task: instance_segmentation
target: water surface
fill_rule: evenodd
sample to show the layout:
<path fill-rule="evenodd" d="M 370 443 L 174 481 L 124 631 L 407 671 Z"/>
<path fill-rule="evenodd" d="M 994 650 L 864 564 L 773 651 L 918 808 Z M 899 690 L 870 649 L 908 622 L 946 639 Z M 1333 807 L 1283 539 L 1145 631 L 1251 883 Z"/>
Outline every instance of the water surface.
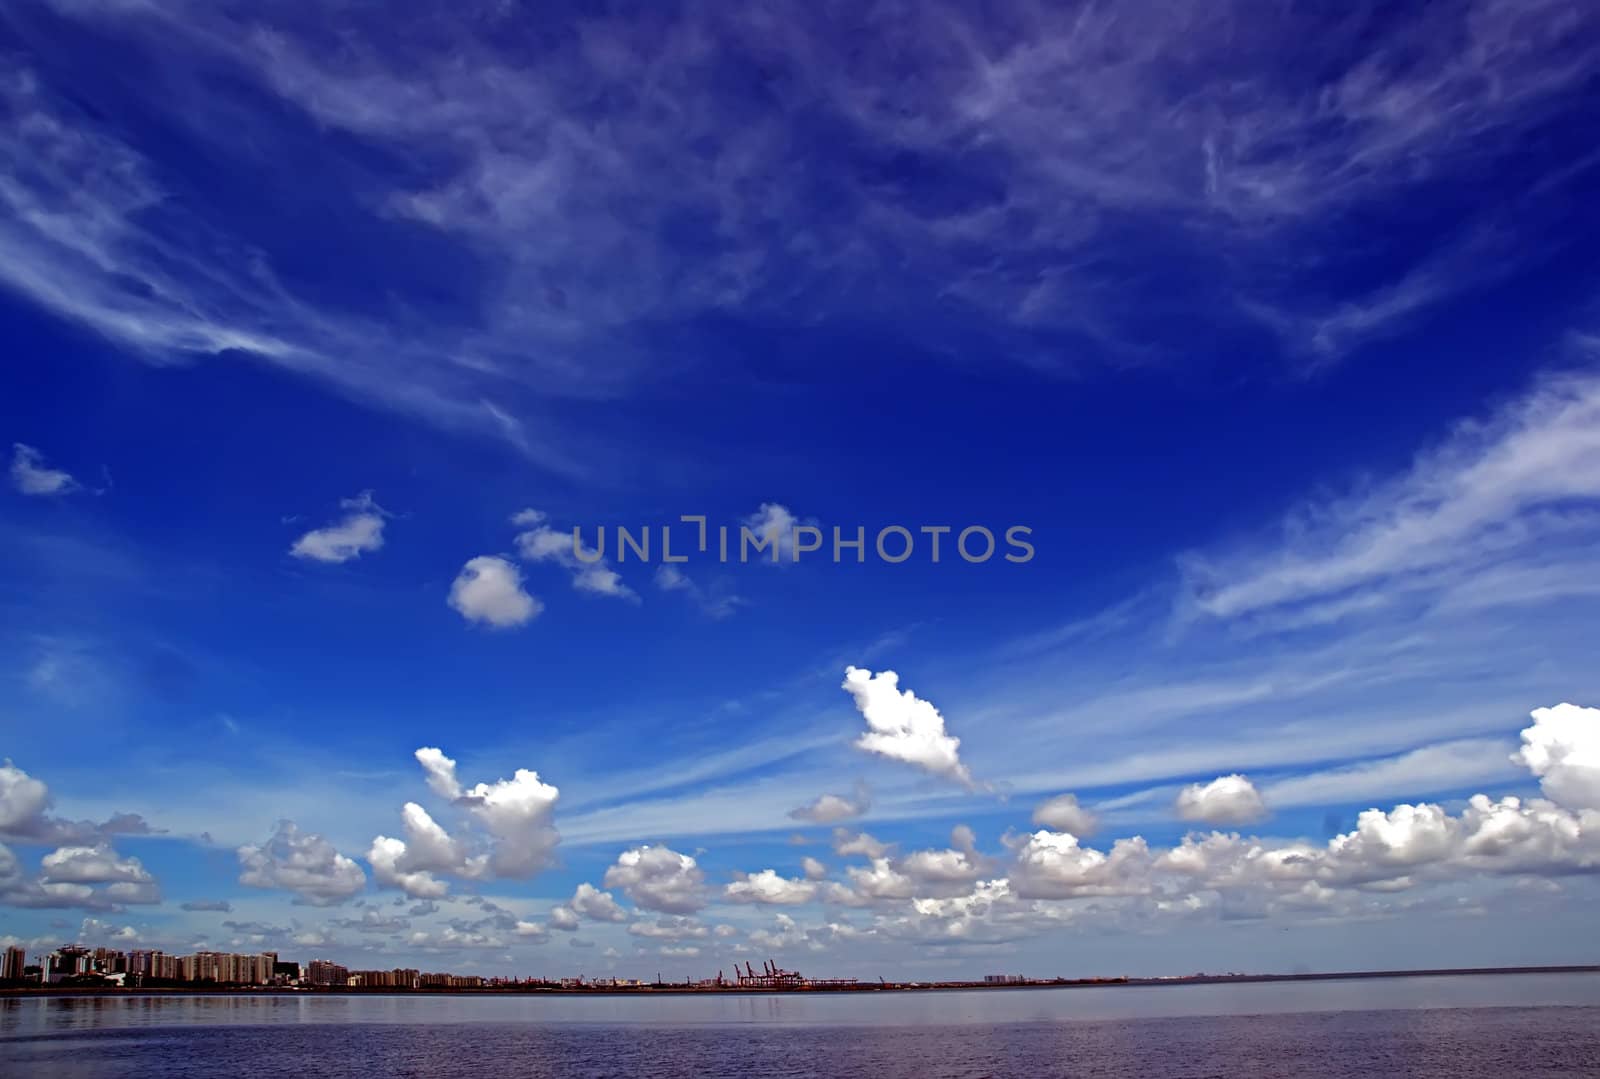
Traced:
<path fill-rule="evenodd" d="M 772 1076 L 976 1077 L 993 1075 L 1110 1076 L 1424 1075 L 1429 1076 L 1600 1075 L 1600 974 L 1571 974 L 1037 990 L 817 995 L 612 997 L 260 995 L 98 996 L 0 999 L 0 1074 L 90 1079 L 159 1074 L 180 1077 L 237 1074 L 324 1076 Z"/>

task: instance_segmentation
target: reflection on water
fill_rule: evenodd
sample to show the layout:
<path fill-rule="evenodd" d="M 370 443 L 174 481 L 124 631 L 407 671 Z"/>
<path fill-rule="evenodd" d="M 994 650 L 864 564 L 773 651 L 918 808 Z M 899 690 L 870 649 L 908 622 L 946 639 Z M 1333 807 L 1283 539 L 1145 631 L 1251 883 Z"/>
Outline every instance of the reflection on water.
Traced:
<path fill-rule="evenodd" d="M 1600 1006 L 1600 973 L 1227 984 L 831 994 L 605 996 L 257 994 L 168 994 L 0 998 L 0 1036 L 127 1026 L 289 1023 L 344 1024 L 508 1023 L 691 1026 L 734 1024 L 850 1026 L 954 1025 L 1380 1010 L 1564 1006 Z"/>
<path fill-rule="evenodd" d="M 236 1073 L 358 1077 L 491 1075 L 524 1078 L 563 1075 L 743 1076 L 871 1075 L 876 1079 L 904 1076 L 1213 1074 L 1226 1076 L 1408 1074 L 1450 1076 L 1600 1075 L 1600 974 L 1152 987 L 821 995 L 610 997 L 255 995 L 251 994 L 0 998 L 0 1074 L 90 1079 L 161 1074 L 182 1078 Z"/>

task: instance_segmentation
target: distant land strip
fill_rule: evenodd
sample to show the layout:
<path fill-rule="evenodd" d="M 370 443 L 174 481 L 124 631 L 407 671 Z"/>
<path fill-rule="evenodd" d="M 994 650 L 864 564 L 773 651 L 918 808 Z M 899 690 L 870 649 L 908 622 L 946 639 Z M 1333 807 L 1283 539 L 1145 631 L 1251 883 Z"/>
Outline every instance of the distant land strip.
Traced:
<path fill-rule="evenodd" d="M 1324 981 L 1364 979 L 1549 974 L 1600 974 L 1600 964 L 1317 972 L 1282 974 L 1200 974 L 1158 977 L 1058 978 L 1000 982 L 972 981 L 863 981 L 776 988 L 758 988 L 658 982 L 632 986 L 529 983 L 473 987 L 431 987 L 421 988 L 322 986 L 311 987 L 221 986 L 198 990 L 184 987 L 30 986 L 0 988 L 0 997 L 53 996 L 210 996 L 266 995 L 473 995 L 617 996 L 706 994 L 744 995 L 1054 989 Z"/>

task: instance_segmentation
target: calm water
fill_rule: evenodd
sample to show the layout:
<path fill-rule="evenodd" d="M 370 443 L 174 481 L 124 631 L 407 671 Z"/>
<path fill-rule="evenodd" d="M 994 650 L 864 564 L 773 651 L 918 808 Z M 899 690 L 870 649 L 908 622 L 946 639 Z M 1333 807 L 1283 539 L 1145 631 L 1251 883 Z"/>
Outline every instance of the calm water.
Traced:
<path fill-rule="evenodd" d="M 822 1076 L 922 1077 L 1033 1076 L 1336 1076 L 1407 1075 L 1448 1077 L 1553 1075 L 1600 1076 L 1600 975 L 1542 975 L 1233 985 L 870 995 L 628 998 L 223 996 L 0 998 L 0 1075 L 61 1077 L 264 1075 L 319 1076 Z"/>

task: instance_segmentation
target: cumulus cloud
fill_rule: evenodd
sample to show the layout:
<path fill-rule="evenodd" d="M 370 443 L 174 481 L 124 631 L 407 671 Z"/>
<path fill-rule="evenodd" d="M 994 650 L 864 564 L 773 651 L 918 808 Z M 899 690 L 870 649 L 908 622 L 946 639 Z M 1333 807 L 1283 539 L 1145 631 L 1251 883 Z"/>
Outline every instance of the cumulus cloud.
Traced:
<path fill-rule="evenodd" d="M 882 842 L 866 832 L 855 833 L 843 828 L 836 828 L 833 833 L 833 850 L 842 857 L 859 856 L 871 859 L 884 856 L 890 849 L 892 845 Z"/>
<path fill-rule="evenodd" d="M 483 876 L 487 861 L 484 855 L 469 856 L 466 846 L 454 839 L 417 803 L 407 802 L 402 809 L 403 840 L 382 835 L 375 837 L 366 856 L 380 885 L 398 888 L 415 899 L 438 899 L 447 894 L 449 885 L 434 874 L 442 872 L 470 878 Z"/>
<path fill-rule="evenodd" d="M 509 628 L 526 624 L 543 610 L 543 603 L 524 589 L 521 571 L 507 559 L 498 556 L 482 555 L 468 560 L 452 583 L 447 603 L 470 622 L 479 622 L 495 628 Z"/>
<path fill-rule="evenodd" d="M 153 883 L 153 878 L 144 868 L 137 858 L 119 856 L 107 843 L 102 843 L 92 846 L 62 847 L 44 856 L 41 863 L 44 881 L 90 884 L 121 882 L 143 884 Z"/>
<path fill-rule="evenodd" d="M 607 888 L 618 887 L 635 905 L 643 909 L 667 913 L 691 914 L 706 904 L 704 874 L 693 856 L 676 852 L 665 846 L 643 845 L 620 853 L 617 860 L 605 873 L 603 883 Z"/>
<path fill-rule="evenodd" d="M 751 558 L 765 560 L 780 565 L 792 563 L 796 558 L 796 527 L 818 527 L 815 518 L 800 519 L 785 505 L 774 502 L 760 504 L 755 512 L 740 520 L 740 552 L 744 552 L 743 535 L 747 530 L 753 538 L 749 546 Z M 762 545 L 759 554 L 755 548 L 757 543 Z"/>
<path fill-rule="evenodd" d="M 549 928 L 545 925 L 531 921 L 520 919 L 514 922 L 513 931 L 519 938 L 541 942 L 548 937 Z M 557 924 L 553 911 L 551 921 L 554 927 L 559 929 L 576 928 L 575 924 L 570 927 Z"/>
<path fill-rule="evenodd" d="M 375 501 L 371 491 L 364 491 L 353 498 L 341 500 L 340 506 L 345 512 L 340 519 L 324 527 L 306 532 L 295 541 L 288 552 L 296 558 L 335 564 L 351 561 L 363 554 L 381 549 L 384 542 L 384 530 L 387 514 Z"/>
<path fill-rule="evenodd" d="M 414 753 L 431 791 L 448 800 L 472 829 L 455 837 L 418 803 L 408 802 L 402 807 L 403 838 L 376 836 L 367 855 L 379 884 L 398 888 L 417 899 L 438 899 L 448 892 L 449 884 L 440 875 L 467 879 L 531 877 L 549 865 L 561 837 L 552 822 L 559 789 L 542 781 L 536 771 L 518 768 L 511 778 L 464 788 L 458 778 L 456 761 L 436 747 L 421 747 Z"/>
<path fill-rule="evenodd" d="M 460 801 L 492 837 L 489 865 L 496 876 L 518 878 L 530 877 L 549 865 L 560 837 L 550 820 L 560 791 L 554 786 L 543 782 L 535 771 L 518 768 L 511 778 L 489 783 L 481 782 L 464 792 Z"/>
<path fill-rule="evenodd" d="M 1041 830 L 1027 836 L 1017 845 L 1008 879 L 1010 890 L 1019 897 L 1055 900 L 1142 894 L 1149 890 L 1150 850 L 1142 837 L 1119 839 L 1108 853 L 1085 845 L 1075 835 Z"/>
<path fill-rule="evenodd" d="M 1216 824 L 1247 824 L 1263 819 L 1268 811 L 1262 798 L 1252 783 L 1243 775 L 1234 774 L 1220 777 L 1208 783 L 1194 783 L 1180 791 L 1174 803 L 1175 812 L 1183 820 Z"/>
<path fill-rule="evenodd" d="M 842 686 L 851 696 L 870 729 L 856 740 L 856 745 L 865 751 L 912 764 L 970 787 L 974 785 L 971 775 L 959 758 L 960 740 L 946 732 L 944 718 L 932 704 L 916 697 L 912 691 L 898 689 L 899 675 L 891 670 L 878 673 L 852 666 L 847 668 Z"/>
<path fill-rule="evenodd" d="M 1600 811 L 1600 710 L 1563 703 L 1552 707 L 1535 709 L 1531 714 L 1535 723 L 1521 731 L 1522 747 L 1512 759 L 1526 766 L 1540 781 L 1541 788 L 1550 799 L 1568 808 Z"/>
<path fill-rule="evenodd" d="M 1192 835 L 1154 861 L 1155 868 L 1186 873 L 1211 888 L 1289 890 L 1308 895 L 1323 889 L 1405 890 L 1422 883 L 1452 880 L 1480 873 L 1564 873 L 1600 867 L 1600 814 L 1588 810 L 1578 814 L 1542 800 L 1526 802 L 1512 796 L 1497 800 L 1475 794 L 1459 816 L 1430 803 L 1399 805 L 1390 810 L 1370 809 L 1359 815 L 1355 830 L 1334 837 L 1321 846 L 1304 841 L 1249 838 L 1233 834 Z"/>
<path fill-rule="evenodd" d="M 626 921 L 627 916 L 625 912 L 610 893 L 596 888 L 586 881 L 578 885 L 567 905 L 582 916 L 593 921 L 614 923 Z"/>
<path fill-rule="evenodd" d="M 853 898 L 878 899 L 911 899 L 917 892 L 917 882 L 897 869 L 886 856 L 871 857 L 867 866 L 850 866 L 846 870 L 850 890 L 847 894 L 829 891 L 828 896 L 836 901 L 850 902 Z"/>
<path fill-rule="evenodd" d="M 901 856 L 894 855 L 890 847 L 864 834 L 852 838 L 846 833 L 836 833 L 836 848 L 841 854 L 866 856 L 868 864 L 846 867 L 847 884 L 831 881 L 821 881 L 816 895 L 824 902 L 852 906 L 881 904 L 885 901 L 957 895 L 967 890 L 972 882 L 994 869 L 992 860 L 981 854 L 971 829 L 961 824 L 952 830 L 952 848 L 917 850 Z"/>
<path fill-rule="evenodd" d="M 0 837 L 42 844 L 78 844 L 97 841 L 111 836 L 129 834 L 139 835 L 152 833 L 153 829 L 138 814 L 118 813 L 103 822 L 71 821 L 50 814 L 54 799 L 47 785 L 7 759 L 0 763 Z"/>
<path fill-rule="evenodd" d="M 1032 816 L 1032 823 L 1055 832 L 1069 833 L 1081 837 L 1091 836 L 1097 830 L 1099 821 L 1096 815 L 1080 805 L 1074 794 L 1065 793 L 1047 800 L 1036 807 Z"/>
<path fill-rule="evenodd" d="M 818 886 L 813 880 L 781 877 L 775 870 L 768 868 L 729 883 L 724 890 L 724 898 L 737 903 L 755 903 L 769 905 L 795 905 L 809 902 L 816 897 Z"/>
<path fill-rule="evenodd" d="M 448 757 L 438 747 L 422 747 L 415 751 L 414 756 L 424 770 L 427 784 L 438 796 L 450 800 L 455 800 L 461 796 L 461 789 L 456 772 L 456 761 Z"/>
<path fill-rule="evenodd" d="M 920 850 L 909 853 L 897 861 L 895 868 L 921 885 L 934 887 L 955 882 L 971 882 L 988 871 L 984 860 L 970 843 L 961 848 L 937 850 Z"/>
<path fill-rule="evenodd" d="M 571 907 L 564 905 L 556 905 L 549 913 L 548 921 L 551 928 L 566 932 L 576 931 L 581 923 L 581 918 Z"/>
<path fill-rule="evenodd" d="M 832 823 L 860 816 L 866 813 L 871 806 L 870 792 L 865 783 L 858 782 L 852 795 L 824 794 L 812 802 L 790 811 L 789 818 L 822 824 Z"/>
<path fill-rule="evenodd" d="M 119 926 L 96 918 L 91 917 L 83 919 L 80 928 L 80 940 L 87 940 L 123 943 L 134 941 L 140 937 L 132 925 Z"/>
<path fill-rule="evenodd" d="M 68 494 L 81 490 L 81 486 L 68 472 L 47 467 L 43 455 L 37 448 L 20 443 L 14 443 L 10 470 L 11 481 L 16 490 L 26 495 L 49 497 Z"/>
<path fill-rule="evenodd" d="M 30 874 L 10 848 L 0 843 L 0 905 L 42 909 L 76 908 L 117 911 L 127 904 L 151 904 L 160 902 L 159 886 L 135 859 L 122 859 L 107 847 L 61 848 L 44 857 L 41 874 Z"/>
<path fill-rule="evenodd" d="M 45 813 L 52 803 L 47 785 L 17 767 L 8 758 L 0 767 L 0 834 L 9 838 L 31 839 L 40 837 L 54 827 Z"/>
<path fill-rule="evenodd" d="M 547 524 L 545 515 L 538 510 L 526 509 L 512 516 L 513 523 L 527 528 L 515 536 L 519 556 L 526 562 L 552 562 L 569 571 L 573 587 L 580 591 L 637 602 L 640 596 L 624 583 L 599 549 L 585 545 L 580 547 L 573 533 L 558 531 Z"/>
<path fill-rule="evenodd" d="M 265 844 L 239 846 L 237 853 L 242 869 L 239 882 L 255 888 L 287 890 L 294 893 L 305 903 L 320 906 L 341 903 L 364 889 L 366 881 L 365 873 L 355 861 L 339 853 L 332 844 L 320 835 L 302 832 L 292 820 L 282 820 Z"/>

